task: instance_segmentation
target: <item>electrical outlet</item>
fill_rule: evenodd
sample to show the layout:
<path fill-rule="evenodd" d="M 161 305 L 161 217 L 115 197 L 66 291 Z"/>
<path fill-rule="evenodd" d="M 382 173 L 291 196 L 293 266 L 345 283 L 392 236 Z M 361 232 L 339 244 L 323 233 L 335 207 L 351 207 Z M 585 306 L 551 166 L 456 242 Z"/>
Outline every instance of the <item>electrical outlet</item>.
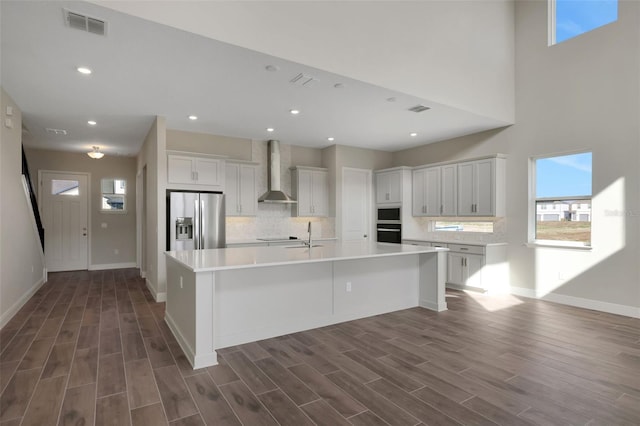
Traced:
<path fill-rule="evenodd" d="M 119 255 L 119 249 L 114 249 L 114 253 L 115 255 Z"/>
<path fill-rule="evenodd" d="M 346 292 L 351 292 L 352 290 L 352 284 L 351 282 L 347 282 L 346 285 Z"/>
<path fill-rule="evenodd" d="M 183 289 L 183 278 L 181 275 L 179 280 L 180 288 Z"/>
<path fill-rule="evenodd" d="M 106 229 L 108 226 L 108 224 L 103 222 L 102 224 L 101 222 L 101 228 Z"/>
<path fill-rule="evenodd" d="M 34 267 L 35 266 L 31 265 L 31 270 L 32 274 L 34 271 Z"/>

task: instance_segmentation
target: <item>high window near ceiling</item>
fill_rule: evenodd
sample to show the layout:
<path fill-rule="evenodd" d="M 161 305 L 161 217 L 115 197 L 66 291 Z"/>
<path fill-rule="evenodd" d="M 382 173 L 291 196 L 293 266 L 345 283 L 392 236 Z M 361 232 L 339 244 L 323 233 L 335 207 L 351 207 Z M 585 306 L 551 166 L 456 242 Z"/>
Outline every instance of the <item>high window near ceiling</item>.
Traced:
<path fill-rule="evenodd" d="M 591 232 L 592 166 L 592 152 L 583 153 L 531 159 L 531 179 L 533 194 L 530 213 L 530 243 L 561 245 L 583 247 L 591 245 Z"/>
<path fill-rule="evenodd" d="M 549 45 L 553 45 L 578 36 L 582 34 L 616 21 L 618 18 L 618 0 L 548 0 L 549 8 Z"/>

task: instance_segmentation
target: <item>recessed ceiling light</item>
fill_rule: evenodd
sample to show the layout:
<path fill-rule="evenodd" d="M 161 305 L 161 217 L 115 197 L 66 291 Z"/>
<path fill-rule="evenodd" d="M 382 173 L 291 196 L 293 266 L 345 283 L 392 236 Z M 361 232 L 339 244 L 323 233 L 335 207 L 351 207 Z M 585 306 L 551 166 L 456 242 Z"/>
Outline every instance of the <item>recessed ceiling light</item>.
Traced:
<path fill-rule="evenodd" d="M 266 131 L 268 132 L 272 132 L 276 129 L 272 128 L 266 128 Z"/>
<path fill-rule="evenodd" d="M 79 72 L 82 74 L 88 75 L 92 73 L 92 70 L 86 67 L 78 67 L 77 70 Z"/>
<path fill-rule="evenodd" d="M 390 97 L 386 99 L 388 102 L 395 102 L 397 99 L 394 97 Z"/>
<path fill-rule="evenodd" d="M 301 112 L 300 111 L 296 109 L 292 109 L 291 111 L 290 109 L 290 113 L 293 115 L 297 115 Z"/>
<path fill-rule="evenodd" d="M 334 141 L 335 140 L 334 137 L 328 137 L 327 140 L 330 141 Z"/>
<path fill-rule="evenodd" d="M 97 122 L 93 120 L 90 120 L 86 123 L 89 125 L 94 126 L 98 123 Z"/>
<path fill-rule="evenodd" d="M 334 88 L 335 88 L 339 89 L 344 88 L 344 84 L 342 83 L 336 83 L 335 85 L 334 83 Z"/>
<path fill-rule="evenodd" d="M 188 115 L 189 120 L 190 120 L 194 121 L 198 119 L 198 117 L 194 115 L 190 115 L 189 117 Z"/>
<path fill-rule="evenodd" d="M 265 66 L 265 68 L 267 71 L 274 72 L 279 70 L 279 67 L 274 65 L 269 65 Z"/>
<path fill-rule="evenodd" d="M 409 134 L 411 135 L 409 136 L 413 137 L 416 137 L 418 134 L 414 132 Z"/>

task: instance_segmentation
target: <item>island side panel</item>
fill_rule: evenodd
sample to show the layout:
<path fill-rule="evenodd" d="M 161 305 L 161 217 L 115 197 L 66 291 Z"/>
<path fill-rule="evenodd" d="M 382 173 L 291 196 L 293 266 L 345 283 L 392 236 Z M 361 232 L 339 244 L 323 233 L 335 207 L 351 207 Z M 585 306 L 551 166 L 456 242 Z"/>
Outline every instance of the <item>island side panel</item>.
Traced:
<path fill-rule="evenodd" d="M 226 270 L 216 272 L 216 288 L 213 323 L 216 339 L 213 346 L 217 349 L 322 326 L 333 323 L 333 262 L 319 262 L 279 266 Z"/>
<path fill-rule="evenodd" d="M 447 268 L 447 251 L 443 250 L 431 253 L 423 253 L 419 255 L 420 263 L 420 267 L 419 306 L 436 311 L 442 311 L 447 310 L 445 287 Z"/>
<path fill-rule="evenodd" d="M 178 262 L 171 257 L 167 256 L 167 297 L 165 313 L 165 321 L 173 333 L 188 359 L 193 364 L 196 353 L 196 311 L 195 307 L 196 295 L 196 277 L 195 273 Z"/>
<path fill-rule="evenodd" d="M 339 322 L 361 318 L 418 306 L 419 294 L 419 255 L 404 255 L 340 261 L 335 262 L 334 273 L 334 285 L 335 321 Z"/>

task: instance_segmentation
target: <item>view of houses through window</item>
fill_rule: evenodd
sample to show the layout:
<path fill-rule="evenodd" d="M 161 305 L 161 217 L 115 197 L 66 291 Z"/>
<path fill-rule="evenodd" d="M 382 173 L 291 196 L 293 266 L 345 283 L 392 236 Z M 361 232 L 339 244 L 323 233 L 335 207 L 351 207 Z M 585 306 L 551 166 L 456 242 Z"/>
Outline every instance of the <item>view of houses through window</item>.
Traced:
<path fill-rule="evenodd" d="M 433 229 L 435 231 L 450 231 L 471 232 L 492 233 L 494 230 L 494 222 L 478 221 L 435 221 Z"/>
<path fill-rule="evenodd" d="M 580 243 L 590 246 L 591 240 L 591 230 L 592 212 L 591 203 L 592 181 L 592 153 L 585 153 L 553 157 L 534 159 L 535 189 L 535 241 L 560 241 Z"/>

